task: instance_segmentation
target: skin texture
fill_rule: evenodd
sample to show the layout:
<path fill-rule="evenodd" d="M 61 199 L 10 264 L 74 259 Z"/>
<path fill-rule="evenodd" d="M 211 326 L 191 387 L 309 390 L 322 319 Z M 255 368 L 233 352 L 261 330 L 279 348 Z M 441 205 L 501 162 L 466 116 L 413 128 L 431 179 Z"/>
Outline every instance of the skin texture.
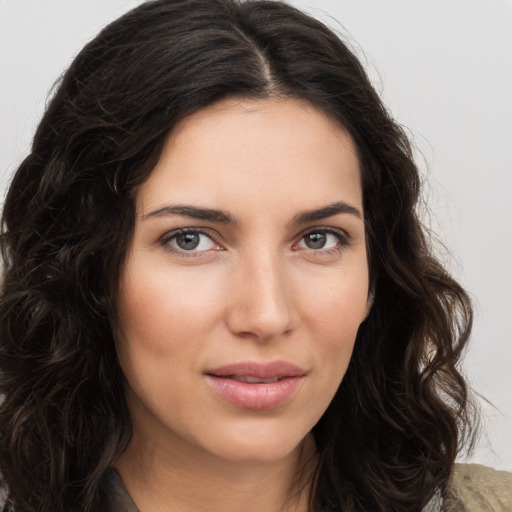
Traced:
<path fill-rule="evenodd" d="M 119 297 L 118 352 L 126 380 L 126 392 L 134 427 L 134 439 L 116 465 L 141 512 L 167 510 L 173 505 L 182 510 L 282 510 L 299 465 L 314 460 L 314 445 L 308 433 L 324 412 L 337 389 L 349 363 L 357 331 L 368 312 L 368 273 L 359 167 L 355 147 L 348 133 L 307 103 L 290 99 L 247 100 L 230 98 L 187 117 L 170 134 L 158 164 L 136 194 L 137 222 L 122 274 Z M 304 374 L 295 392 L 281 405 L 261 411 L 239 407 L 219 396 L 209 385 L 205 373 L 214 368 L 247 361 L 266 362 L 287 361 L 301 368 Z M 212 219 L 196 219 L 164 209 L 175 205 L 221 210 L 231 216 L 231 224 Z M 353 209 L 318 219 L 297 220 L 301 214 L 343 202 Z M 183 250 L 177 229 L 198 229 L 203 232 L 195 249 Z M 304 508 L 300 498 L 293 507 Z"/>

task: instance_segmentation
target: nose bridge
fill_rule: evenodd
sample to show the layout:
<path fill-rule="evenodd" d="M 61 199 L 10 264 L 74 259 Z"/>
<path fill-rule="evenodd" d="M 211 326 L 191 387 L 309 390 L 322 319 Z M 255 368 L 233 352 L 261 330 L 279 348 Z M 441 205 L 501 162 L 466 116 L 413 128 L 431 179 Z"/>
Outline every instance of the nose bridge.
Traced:
<path fill-rule="evenodd" d="M 285 333 L 291 328 L 291 299 L 287 273 L 282 259 L 276 251 L 260 248 L 240 260 L 234 285 L 232 309 L 230 313 L 230 329 L 237 334 L 253 335 L 260 340 L 266 340 Z"/>

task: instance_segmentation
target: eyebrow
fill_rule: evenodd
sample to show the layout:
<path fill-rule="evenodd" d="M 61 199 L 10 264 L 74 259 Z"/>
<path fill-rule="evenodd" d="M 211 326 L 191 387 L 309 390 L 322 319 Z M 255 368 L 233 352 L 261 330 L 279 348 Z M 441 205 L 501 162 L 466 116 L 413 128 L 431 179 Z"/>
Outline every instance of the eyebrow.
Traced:
<path fill-rule="evenodd" d="M 150 218 L 176 215 L 201 220 L 207 220 L 227 224 L 234 224 L 235 220 L 229 213 L 221 210 L 184 205 L 167 205 L 143 215 L 142 220 Z"/>
<path fill-rule="evenodd" d="M 319 209 L 309 210 L 296 215 L 292 221 L 293 224 L 304 224 L 320 220 L 340 214 L 348 214 L 353 215 L 362 220 L 362 214 L 360 210 L 355 207 L 340 201 Z"/>
<path fill-rule="evenodd" d="M 197 207 L 188 205 L 167 205 L 142 215 L 142 221 L 150 218 L 170 216 L 176 215 L 201 220 L 206 220 L 226 224 L 235 224 L 236 220 L 231 214 L 223 210 Z M 362 215 L 359 209 L 344 202 L 336 202 L 325 207 L 301 212 L 292 219 L 292 224 L 304 224 L 320 220 L 340 214 L 349 214 L 361 219 Z"/>

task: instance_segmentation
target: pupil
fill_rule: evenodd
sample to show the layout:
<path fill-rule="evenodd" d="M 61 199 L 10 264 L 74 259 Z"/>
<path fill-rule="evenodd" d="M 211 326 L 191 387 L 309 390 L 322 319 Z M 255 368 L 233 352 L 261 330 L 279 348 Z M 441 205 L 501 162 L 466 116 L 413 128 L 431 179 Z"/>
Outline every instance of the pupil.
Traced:
<path fill-rule="evenodd" d="M 184 250 L 190 250 L 195 249 L 199 245 L 200 239 L 198 234 L 194 233 L 186 233 L 178 235 L 177 239 L 177 243 L 180 248 Z"/>
<path fill-rule="evenodd" d="M 322 248 L 325 245 L 326 241 L 326 235 L 323 233 L 313 233 L 306 236 L 306 244 L 309 248 L 316 249 Z"/>

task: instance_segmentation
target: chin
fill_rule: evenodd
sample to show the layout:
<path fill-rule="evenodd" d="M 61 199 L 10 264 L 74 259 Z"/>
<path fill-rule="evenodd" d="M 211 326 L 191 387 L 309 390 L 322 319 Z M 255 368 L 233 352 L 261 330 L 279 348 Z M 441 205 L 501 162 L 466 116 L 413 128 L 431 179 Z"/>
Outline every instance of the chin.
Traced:
<path fill-rule="evenodd" d="M 262 427 L 256 432 L 233 433 L 229 437 L 225 437 L 215 448 L 211 446 L 210 451 L 217 454 L 217 456 L 227 461 L 234 463 L 257 464 L 269 464 L 276 463 L 298 453 L 308 433 L 294 436 L 288 429 L 278 432 L 274 429 L 266 429 Z"/>
<path fill-rule="evenodd" d="M 280 449 L 274 446 L 264 447 L 259 446 L 245 447 L 236 450 L 236 447 L 232 446 L 226 450 L 219 453 L 220 458 L 232 464 L 249 465 L 264 465 L 275 464 L 287 459 L 295 454 L 295 450 L 298 450 L 298 444 L 289 450 Z"/>

